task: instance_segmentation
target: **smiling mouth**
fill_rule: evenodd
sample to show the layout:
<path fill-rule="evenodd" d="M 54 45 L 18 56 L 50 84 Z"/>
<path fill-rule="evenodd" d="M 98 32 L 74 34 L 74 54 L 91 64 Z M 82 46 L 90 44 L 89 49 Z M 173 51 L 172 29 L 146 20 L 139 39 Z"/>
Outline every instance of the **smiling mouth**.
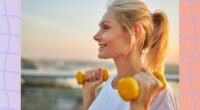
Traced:
<path fill-rule="evenodd" d="M 99 44 L 99 47 L 100 49 L 106 47 L 108 45 L 106 44 Z"/>

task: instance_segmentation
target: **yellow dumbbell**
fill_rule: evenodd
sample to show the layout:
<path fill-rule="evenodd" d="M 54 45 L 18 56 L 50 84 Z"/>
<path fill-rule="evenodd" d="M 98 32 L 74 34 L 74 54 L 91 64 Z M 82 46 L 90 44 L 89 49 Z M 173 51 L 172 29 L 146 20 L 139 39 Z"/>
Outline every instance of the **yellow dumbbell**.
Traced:
<path fill-rule="evenodd" d="M 84 83 L 85 79 L 85 77 L 82 71 L 77 71 L 76 74 L 76 79 L 78 84 L 80 85 Z M 109 74 L 107 69 L 103 69 L 103 80 L 106 81 L 108 79 L 109 75 Z"/>
<path fill-rule="evenodd" d="M 125 78 L 124 78 L 120 80 L 119 81 L 117 85 L 117 89 L 119 94 L 123 100 L 128 101 L 132 101 L 136 99 L 137 99 L 137 98 L 139 95 L 139 86 L 136 80 L 132 77 L 127 77 Z M 166 86 L 166 82 L 165 77 L 161 74 L 157 72 L 155 72 L 153 73 L 155 77 L 161 81 L 163 85 L 162 84 L 162 88 L 163 90 Z"/>

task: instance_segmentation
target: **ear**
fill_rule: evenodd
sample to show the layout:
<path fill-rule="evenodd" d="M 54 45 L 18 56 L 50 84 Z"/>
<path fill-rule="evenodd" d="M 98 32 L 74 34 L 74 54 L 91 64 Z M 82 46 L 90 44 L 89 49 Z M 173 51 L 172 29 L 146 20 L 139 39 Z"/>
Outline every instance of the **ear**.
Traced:
<path fill-rule="evenodd" d="M 134 27 L 134 31 L 136 39 L 138 39 L 140 37 L 142 29 L 142 25 L 140 24 L 135 24 Z"/>

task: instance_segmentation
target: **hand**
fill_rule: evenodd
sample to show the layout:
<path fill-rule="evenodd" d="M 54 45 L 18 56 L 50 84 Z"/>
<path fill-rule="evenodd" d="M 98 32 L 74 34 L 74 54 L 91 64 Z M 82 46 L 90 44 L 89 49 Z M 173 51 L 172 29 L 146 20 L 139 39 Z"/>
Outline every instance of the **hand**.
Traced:
<path fill-rule="evenodd" d="M 102 68 L 98 68 L 96 69 L 85 71 L 84 75 L 85 79 L 83 86 L 83 91 L 87 91 L 85 92 L 90 91 L 95 91 L 98 86 L 103 83 L 103 69 Z"/>
<path fill-rule="evenodd" d="M 130 102 L 131 106 L 131 110 L 150 110 L 150 105 L 152 101 L 159 92 L 160 91 L 162 87 L 162 83 L 154 76 L 152 75 L 154 74 L 144 73 L 139 73 L 141 74 L 136 74 L 134 77 L 137 81 L 139 85 L 140 89 L 139 97 L 135 100 Z"/>
<path fill-rule="evenodd" d="M 85 79 L 84 83 L 83 84 L 83 110 L 88 110 L 88 109 L 90 105 L 94 100 L 96 96 L 96 89 L 99 85 L 103 83 L 103 70 L 102 68 L 98 68 L 96 69 L 85 71 L 84 75 Z"/>

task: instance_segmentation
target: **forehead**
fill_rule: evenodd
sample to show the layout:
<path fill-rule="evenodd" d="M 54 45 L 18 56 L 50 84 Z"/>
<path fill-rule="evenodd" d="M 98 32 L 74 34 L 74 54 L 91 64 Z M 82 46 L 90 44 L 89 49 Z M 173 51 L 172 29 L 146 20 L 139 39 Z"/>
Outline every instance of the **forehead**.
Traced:
<path fill-rule="evenodd" d="M 111 23 L 112 24 L 116 24 L 117 22 L 115 18 L 114 12 L 109 10 L 103 15 L 103 16 L 100 23 L 101 24 L 105 22 Z"/>

